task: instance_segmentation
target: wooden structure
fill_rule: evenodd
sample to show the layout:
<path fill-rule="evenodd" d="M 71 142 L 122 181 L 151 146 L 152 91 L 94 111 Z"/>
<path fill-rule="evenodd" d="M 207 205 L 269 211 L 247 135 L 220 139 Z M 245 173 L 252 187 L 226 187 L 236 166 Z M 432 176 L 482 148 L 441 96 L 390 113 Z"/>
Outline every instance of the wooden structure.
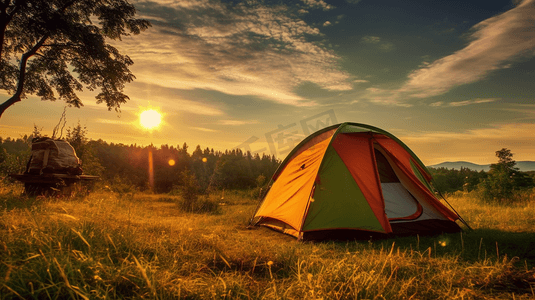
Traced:
<path fill-rule="evenodd" d="M 24 192 L 29 196 L 49 196 L 58 195 L 69 196 L 78 191 L 81 190 L 83 183 L 90 183 L 100 178 L 99 176 L 85 175 L 52 174 L 33 175 L 29 174 L 10 174 L 11 177 L 23 183 L 24 183 Z"/>

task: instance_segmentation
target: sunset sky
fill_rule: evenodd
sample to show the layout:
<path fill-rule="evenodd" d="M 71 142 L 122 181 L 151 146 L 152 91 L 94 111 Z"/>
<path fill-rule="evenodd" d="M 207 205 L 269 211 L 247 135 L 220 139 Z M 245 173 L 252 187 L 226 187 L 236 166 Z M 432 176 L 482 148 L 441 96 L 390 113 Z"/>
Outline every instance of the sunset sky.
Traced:
<path fill-rule="evenodd" d="M 484 164 L 496 162 L 495 151 L 505 147 L 511 149 L 517 161 L 535 160 L 535 0 L 515 1 L 398 1 L 356 0 L 336 1 L 324 0 L 272 1 L 168 0 L 135 1 L 139 16 L 151 21 L 152 27 L 139 35 L 112 43 L 135 61 L 131 68 L 137 79 L 125 89 L 131 100 L 117 113 L 95 103 L 94 94 L 87 92 L 81 95 L 85 106 L 80 109 L 68 107 L 66 128 L 80 124 L 87 127 L 89 138 L 124 144 L 190 145 L 190 154 L 196 145 L 222 150 L 236 148 L 275 154 L 282 159 L 291 148 L 316 128 L 334 123 L 353 122 L 377 126 L 395 135 L 403 141 L 428 165 L 461 160 Z M 44 102 L 32 96 L 8 109 L 0 120 L 0 137 L 19 137 L 32 131 L 34 123 L 50 136 L 60 118 L 65 104 L 61 102 Z M 163 113 L 162 127 L 150 132 L 139 125 L 139 114 L 150 107 Z M 9 97 L 3 92 L 0 101 Z"/>

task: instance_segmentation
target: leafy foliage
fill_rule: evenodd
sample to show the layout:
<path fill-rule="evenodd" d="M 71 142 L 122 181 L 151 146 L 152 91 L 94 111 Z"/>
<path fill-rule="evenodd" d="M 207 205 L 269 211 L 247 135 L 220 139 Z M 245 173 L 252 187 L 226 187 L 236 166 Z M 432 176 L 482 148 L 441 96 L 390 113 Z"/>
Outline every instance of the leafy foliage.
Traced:
<path fill-rule="evenodd" d="M 78 108 L 83 105 L 81 99 L 76 95 L 86 87 L 89 91 L 97 90 L 101 91 L 96 95 L 97 103 L 106 103 L 108 109 L 117 109 L 130 98 L 123 93 L 124 85 L 135 78 L 128 68 L 134 62 L 127 56 L 122 54 L 106 40 L 118 40 L 131 34 L 138 34 L 150 26 L 148 21 L 135 18 L 136 8 L 126 0 L 34 0 L 30 1 L 0 0 L 0 89 L 7 90 L 12 96 L 0 106 L 0 116 L 10 106 L 31 94 L 37 95 L 43 100 L 54 100 L 58 98 Z"/>
<path fill-rule="evenodd" d="M 0 178 L 13 173 L 23 173 L 26 169 L 27 163 L 30 157 L 30 143 L 33 136 L 25 136 L 16 140 L 8 137 L 4 140 L 0 137 Z"/>
<path fill-rule="evenodd" d="M 208 148 L 202 149 L 199 144 L 190 156 L 188 152 L 188 146 L 185 142 L 181 147 L 165 145 L 153 150 L 154 176 L 154 193 L 170 193 L 175 186 L 180 190 L 189 183 L 186 175 L 194 176 L 199 195 L 207 192 L 209 188 L 213 190 L 224 189 L 248 189 L 257 187 L 260 183 L 264 183 L 266 177 L 274 173 L 280 162 L 273 156 L 244 153 L 236 150 L 223 152 Z M 120 186 L 120 191 L 143 191 L 148 189 L 148 147 L 141 147 L 133 144 L 129 145 L 109 143 L 102 140 L 95 141 L 86 139 L 87 129 L 79 124 L 68 129 L 66 138 L 73 146 L 77 154 L 82 161 L 82 167 L 85 174 L 101 176 L 102 182 L 106 185 L 113 187 Z M 0 176 L 5 176 L 11 173 L 22 173 L 29 157 L 31 136 L 17 139 L 6 138 L 5 140 L 0 139 Z"/>
<path fill-rule="evenodd" d="M 434 185 L 439 191 L 452 193 L 458 191 L 476 193 L 481 200 L 488 202 L 501 202 L 508 203 L 528 199 L 535 185 L 535 172 L 522 172 L 516 167 L 516 163 L 513 157 L 513 153 L 508 148 L 503 148 L 495 152 L 499 162 L 491 165 L 489 172 L 479 171 L 479 172 L 464 168 L 460 170 L 441 168 L 429 168 L 432 175 Z"/>
<path fill-rule="evenodd" d="M 193 174 L 188 170 L 184 170 L 182 173 L 182 178 L 183 184 L 181 192 L 183 202 L 182 206 L 186 211 L 190 212 L 194 211 L 195 205 L 198 199 L 199 190 L 199 186 L 194 174 Z"/>
<path fill-rule="evenodd" d="M 84 173 L 90 174 L 98 176 L 102 176 L 104 171 L 104 167 L 100 163 L 98 159 L 95 155 L 95 149 L 93 148 L 93 144 L 88 144 L 87 132 L 87 128 L 81 126 L 80 121 L 76 126 L 67 129 L 66 139 L 73 148 L 74 148 L 77 155 L 82 162 Z"/>
<path fill-rule="evenodd" d="M 533 179 L 528 174 L 519 171 L 519 169 L 515 167 L 516 163 L 513 159 L 513 154 L 508 148 L 503 148 L 495 153 L 498 158 L 498 163 L 491 165 L 487 178 L 480 183 L 479 187 L 482 199 L 489 202 L 511 202 L 516 200 L 519 193 L 527 189 L 532 189 L 535 185 Z"/>
<path fill-rule="evenodd" d="M 433 177 L 433 184 L 439 191 L 451 193 L 457 191 L 464 191 L 469 192 L 477 188 L 480 181 L 488 175 L 483 171 L 478 172 L 467 168 L 462 168 L 459 170 L 453 169 L 449 169 L 442 167 L 440 168 L 428 168 Z"/>

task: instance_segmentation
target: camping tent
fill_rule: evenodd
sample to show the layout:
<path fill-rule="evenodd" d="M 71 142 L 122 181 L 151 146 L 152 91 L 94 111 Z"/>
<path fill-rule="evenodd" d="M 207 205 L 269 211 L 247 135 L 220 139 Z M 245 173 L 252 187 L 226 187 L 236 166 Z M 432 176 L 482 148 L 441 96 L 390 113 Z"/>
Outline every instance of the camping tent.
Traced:
<path fill-rule="evenodd" d="M 252 225 L 262 225 L 294 236 L 301 240 L 336 239 L 383 237 L 394 235 L 420 235 L 457 232 L 461 230 L 455 221 L 460 217 L 440 202 L 436 197 L 430 184 L 431 175 L 419 158 L 402 142 L 390 133 L 372 126 L 354 123 L 344 123 L 325 128 L 309 136 L 293 149 L 273 175 L 270 188 L 257 209 L 251 221 Z"/>

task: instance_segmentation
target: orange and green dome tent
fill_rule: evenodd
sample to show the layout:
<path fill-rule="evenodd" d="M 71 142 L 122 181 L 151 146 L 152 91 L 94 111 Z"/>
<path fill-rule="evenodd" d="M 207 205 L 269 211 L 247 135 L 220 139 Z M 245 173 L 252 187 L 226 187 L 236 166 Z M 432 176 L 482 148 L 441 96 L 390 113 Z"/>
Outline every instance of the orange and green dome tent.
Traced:
<path fill-rule="evenodd" d="M 325 128 L 312 134 L 295 147 L 281 164 L 272 177 L 270 189 L 260 203 L 251 221 L 251 225 L 262 225 L 294 236 L 301 240 L 367 238 L 372 236 L 385 237 L 393 235 L 418 235 L 458 232 L 462 230 L 455 221 L 459 219 L 459 215 L 441 203 L 436 197 L 430 184 L 432 177 L 423 163 L 406 145 L 393 135 L 381 129 L 369 125 L 354 123 L 343 123 Z"/>

